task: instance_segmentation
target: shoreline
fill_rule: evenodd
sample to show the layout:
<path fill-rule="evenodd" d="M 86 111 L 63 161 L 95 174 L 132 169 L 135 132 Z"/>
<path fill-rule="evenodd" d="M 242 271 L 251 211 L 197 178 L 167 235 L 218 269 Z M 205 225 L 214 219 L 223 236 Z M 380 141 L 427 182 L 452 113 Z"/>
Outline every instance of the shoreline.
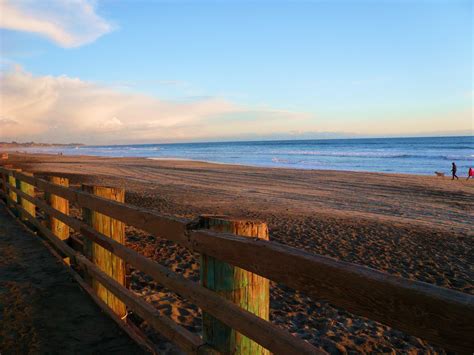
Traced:
<path fill-rule="evenodd" d="M 62 157 L 79 158 L 102 159 L 115 159 L 128 160 L 132 159 L 141 160 L 162 161 L 169 162 L 184 162 L 199 163 L 213 165 L 218 165 L 260 169 L 273 169 L 295 171 L 307 171 L 352 174 L 376 174 L 394 176 L 406 176 L 429 177 L 435 177 L 434 172 L 431 174 L 420 174 L 397 172 L 384 172 L 360 170 L 341 170 L 333 169 L 295 168 L 280 166 L 252 165 L 248 164 L 230 163 L 194 159 L 190 158 L 168 157 L 148 157 L 132 156 L 126 157 L 122 156 L 90 155 L 59 154 L 36 152 L 17 151 L 12 152 L 7 150 L 0 149 L 0 153 L 8 153 L 12 155 L 19 155 L 39 157 L 45 156 L 50 157 Z M 464 179 L 468 176 L 459 176 L 460 180 Z M 446 173 L 445 178 L 450 177 Z"/>

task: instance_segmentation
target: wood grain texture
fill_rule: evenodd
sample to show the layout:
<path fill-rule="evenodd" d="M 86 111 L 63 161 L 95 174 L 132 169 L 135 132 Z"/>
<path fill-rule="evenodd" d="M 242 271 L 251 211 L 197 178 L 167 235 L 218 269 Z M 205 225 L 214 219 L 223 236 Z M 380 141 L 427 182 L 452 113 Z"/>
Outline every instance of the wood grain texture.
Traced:
<path fill-rule="evenodd" d="M 126 285 L 126 274 L 125 263 L 123 260 L 101 246 L 86 239 L 84 245 L 84 254 L 96 265 L 103 271 L 122 285 Z M 125 244 L 125 223 L 93 210 L 83 208 L 83 219 L 93 228 L 99 232 L 122 244 Z M 125 304 L 120 300 L 97 280 L 92 279 L 92 287 L 100 298 L 120 317 L 125 317 L 127 313 Z M 107 187 L 87 185 L 82 185 L 83 191 L 115 201 L 123 203 L 125 199 L 125 190 L 120 188 Z"/>
<path fill-rule="evenodd" d="M 286 331 L 263 319 L 239 307 L 226 299 L 194 282 L 190 281 L 152 260 L 99 233 L 87 226 L 83 226 L 80 230 L 83 235 L 119 256 L 139 270 L 143 271 L 165 287 L 177 293 L 197 305 L 203 310 L 211 314 L 221 321 L 257 342 L 274 353 L 281 354 L 297 353 L 302 354 L 324 354 L 326 353 L 303 340 L 295 337 Z"/>
<path fill-rule="evenodd" d="M 35 197 L 35 189 L 34 185 L 29 184 L 26 182 L 17 179 L 16 183 L 17 185 L 18 190 L 19 189 L 26 194 L 30 196 Z M 16 197 L 23 208 L 24 209 L 28 211 L 28 213 L 35 217 L 36 215 L 36 210 L 35 205 L 31 202 L 25 199 L 18 196 Z M 33 174 L 24 172 L 24 174 L 26 174 L 29 176 L 33 176 Z M 27 218 L 23 217 L 21 217 L 25 220 Z"/>
<path fill-rule="evenodd" d="M 64 240 L 68 240 L 70 233 L 69 226 L 57 219 L 50 215 L 49 216 L 49 226 L 54 235 L 56 235 L 59 239 Z M 69 201 L 61 197 L 51 193 L 47 193 L 50 206 L 55 209 L 69 216 Z M 49 177 L 49 181 L 54 184 L 66 187 L 69 187 L 69 181 L 67 178 L 52 176 Z"/>
<path fill-rule="evenodd" d="M 17 188 L 17 184 L 16 179 L 13 175 L 8 175 L 8 183 L 7 187 L 9 187 L 9 196 L 11 200 L 9 203 L 9 206 L 16 215 L 18 215 L 18 212 L 16 211 L 15 204 L 11 202 L 18 202 L 18 198 L 16 192 L 13 191 L 12 188 Z M 16 170 L 11 170 L 14 171 L 22 171 L 19 169 L 14 169 Z"/>
<path fill-rule="evenodd" d="M 159 283 L 186 298 L 225 323 L 263 345 L 275 353 L 287 353 L 296 352 L 302 354 L 323 354 L 324 352 L 304 341 L 293 336 L 284 330 L 242 309 L 211 291 L 204 288 L 199 285 L 180 276 L 161 265 L 147 258 L 98 232 L 83 222 L 70 216 L 65 215 L 49 206 L 43 201 L 36 199 L 38 207 L 53 215 L 89 239 L 105 248 L 140 270 L 150 275 Z M 201 346 L 198 353 L 215 353 L 213 348 Z"/>
<path fill-rule="evenodd" d="M 156 235 L 173 240 L 184 245 L 188 242 L 185 233 L 189 219 L 166 216 L 151 212 L 146 209 L 121 203 L 90 194 L 86 192 L 53 184 L 43 179 L 29 177 L 25 175 L 8 169 L 4 169 L 0 167 L 0 171 L 12 176 L 17 176 L 23 180 L 35 186 L 39 189 L 59 196 L 79 205 L 80 207 L 90 209 L 120 220 L 128 225 L 132 225 Z"/>
<path fill-rule="evenodd" d="M 219 295 L 246 310 L 268 321 L 270 304 L 269 291 L 269 280 L 258 275 L 224 262 L 202 253 L 201 258 L 201 285 L 215 292 Z M 234 354 L 271 354 L 268 350 L 220 321 L 207 312 L 203 312 L 203 340 L 223 353 Z M 268 227 L 265 223 L 258 221 L 246 221 L 214 216 L 200 216 L 200 227 L 218 232 L 225 232 L 247 237 L 253 237 L 265 240 L 269 239 Z"/>
<path fill-rule="evenodd" d="M 118 298 L 127 305 L 162 335 L 179 346 L 185 352 L 191 354 L 199 353 L 199 349 L 206 347 L 200 338 L 177 324 L 169 318 L 161 316 L 155 308 L 137 296 L 131 291 L 126 289 L 115 280 L 102 271 L 99 267 L 95 265 L 84 256 L 75 251 L 63 241 L 58 238 L 47 228 L 20 206 L 17 208 L 27 217 L 29 222 L 36 227 L 40 234 L 48 240 L 57 250 L 66 255 L 78 265 L 96 278 L 104 285 Z"/>
<path fill-rule="evenodd" d="M 6 194 L 8 193 L 8 185 L 7 187 L 8 179 L 8 174 L 5 172 L 1 172 L 2 187 L 2 191 Z M 10 164 L 6 165 L 3 165 L 3 168 L 6 169 L 12 169 L 12 165 L 8 165 Z"/>
<path fill-rule="evenodd" d="M 190 239 L 194 241 L 195 250 L 202 251 L 221 258 L 235 265 L 243 267 L 294 288 L 305 292 L 316 299 L 324 299 L 351 312 L 371 318 L 425 339 L 446 349 L 465 353 L 474 348 L 474 309 L 474 296 L 422 282 L 406 279 L 358 265 L 308 253 L 301 250 L 277 243 L 220 234 L 216 239 L 217 234 L 210 236 L 208 231 L 192 231 Z"/>

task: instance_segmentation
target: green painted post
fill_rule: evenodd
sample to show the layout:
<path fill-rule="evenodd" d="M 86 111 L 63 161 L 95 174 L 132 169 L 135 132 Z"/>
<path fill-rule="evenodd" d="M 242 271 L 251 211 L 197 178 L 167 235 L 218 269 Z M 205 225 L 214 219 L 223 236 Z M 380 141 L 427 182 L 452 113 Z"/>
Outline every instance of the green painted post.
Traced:
<path fill-rule="evenodd" d="M 269 292 L 269 280 L 265 278 L 229 264 L 212 257 L 202 254 L 201 259 L 201 284 L 205 287 L 212 290 L 246 310 L 264 319 L 269 321 L 269 307 L 270 303 Z M 260 345 L 219 321 L 203 311 L 203 339 L 210 346 L 225 354 L 247 354 L 270 355 L 269 351 Z M 259 221 L 238 220 L 219 216 L 200 216 L 200 227 L 218 232 L 230 233 L 246 237 L 250 237 L 269 240 L 267 224 Z"/>

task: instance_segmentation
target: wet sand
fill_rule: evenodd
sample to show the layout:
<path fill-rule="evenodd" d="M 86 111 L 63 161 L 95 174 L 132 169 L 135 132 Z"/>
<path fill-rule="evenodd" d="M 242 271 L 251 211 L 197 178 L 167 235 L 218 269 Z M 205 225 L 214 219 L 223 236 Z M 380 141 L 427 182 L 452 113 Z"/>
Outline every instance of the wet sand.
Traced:
<path fill-rule="evenodd" d="M 452 181 L 447 178 L 410 175 L 259 168 L 185 161 L 153 160 L 138 158 L 110 158 L 39 155 L 12 155 L 13 164 L 30 172 L 68 176 L 74 184 L 85 182 L 126 187 L 126 201 L 164 214 L 193 218 L 201 214 L 224 214 L 235 217 L 256 218 L 267 221 L 270 229 L 270 239 L 316 253 L 367 266 L 393 274 L 430 283 L 468 293 L 474 294 L 473 265 L 472 253 L 474 249 L 472 225 L 474 206 L 474 181 Z M 295 334 L 333 353 L 376 352 L 444 352 L 421 340 L 367 319 L 350 314 L 322 300 L 312 300 L 299 293 L 280 285 L 272 284 L 271 297 L 271 320 Z M 127 245 L 193 280 L 198 280 L 199 259 L 196 255 L 161 238 L 127 227 Z M 132 275 L 132 289 L 167 315 L 196 333 L 201 331 L 200 310 L 157 284 L 149 277 L 135 270 Z"/>

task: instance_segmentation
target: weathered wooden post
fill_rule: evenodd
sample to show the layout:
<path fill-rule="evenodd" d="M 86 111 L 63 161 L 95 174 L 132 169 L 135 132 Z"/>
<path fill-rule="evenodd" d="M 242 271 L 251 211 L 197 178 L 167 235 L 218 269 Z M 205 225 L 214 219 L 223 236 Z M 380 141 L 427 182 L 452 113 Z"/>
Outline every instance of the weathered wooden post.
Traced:
<path fill-rule="evenodd" d="M 2 186 L 1 187 L 2 193 L 6 195 L 7 194 L 6 183 L 6 177 L 5 173 L 1 172 L 0 175 L 1 182 Z M 2 200 L 4 199 L 2 194 Z"/>
<path fill-rule="evenodd" d="M 246 310 L 264 319 L 269 321 L 269 280 L 258 275 L 221 261 L 213 257 L 201 255 L 201 285 L 212 290 Z M 203 312 L 203 338 L 206 343 L 225 354 L 271 354 L 268 350 L 224 324 L 210 315 Z M 220 216 L 200 216 L 200 227 L 214 231 L 230 233 L 242 236 L 269 240 L 268 228 L 266 223 L 258 221 L 237 220 Z"/>
<path fill-rule="evenodd" d="M 52 216 L 49 216 L 49 227 L 55 236 L 62 240 L 68 240 L 70 233 L 69 226 L 57 219 Z M 59 196 L 49 193 L 48 194 L 47 199 L 48 199 L 50 206 L 64 214 L 69 215 L 69 201 Z M 49 181 L 54 184 L 66 187 L 69 187 L 69 180 L 66 178 L 52 176 L 49 177 Z"/>
<path fill-rule="evenodd" d="M 10 189 L 9 190 L 9 196 L 11 200 L 9 200 L 8 205 L 15 215 L 18 215 L 17 208 L 16 210 L 15 203 L 18 202 L 18 197 L 16 193 Z M 17 185 L 15 177 L 9 174 L 8 179 L 8 183 L 10 187 L 17 187 Z M 21 172 L 21 169 L 13 169 L 11 170 Z"/>
<path fill-rule="evenodd" d="M 34 185 L 31 185 L 23 181 L 17 179 L 16 181 L 16 185 L 17 189 L 21 190 L 21 191 L 30 196 L 35 197 L 35 189 Z M 34 204 L 27 200 L 18 196 L 18 200 L 22 208 L 31 215 L 31 216 L 36 217 L 36 207 Z M 29 176 L 33 176 L 33 174 L 24 172 L 22 173 Z M 23 216 L 22 217 L 23 220 L 27 220 L 27 218 Z"/>
<path fill-rule="evenodd" d="M 4 199 L 8 204 L 7 193 L 8 195 L 7 182 L 8 178 L 6 177 L 9 176 L 5 173 L 3 172 L 1 173 L 2 183 L 2 190 L 5 195 L 5 199 Z M 11 169 L 12 167 L 13 166 L 9 164 L 7 165 L 3 165 L 2 167 L 6 169 Z"/>
<path fill-rule="evenodd" d="M 95 264 L 108 275 L 124 286 L 126 285 L 126 275 L 125 262 L 121 259 L 99 245 L 86 238 L 84 240 L 84 254 Z M 125 223 L 89 209 L 83 208 L 83 220 L 96 230 L 122 244 L 125 244 Z M 120 317 L 124 319 L 127 313 L 126 309 L 126 305 L 117 298 L 96 280 L 93 279 L 89 281 L 97 295 Z M 107 187 L 87 185 L 83 184 L 82 187 L 83 191 L 105 198 L 120 202 L 124 202 L 125 198 L 125 190 L 121 188 Z"/>

